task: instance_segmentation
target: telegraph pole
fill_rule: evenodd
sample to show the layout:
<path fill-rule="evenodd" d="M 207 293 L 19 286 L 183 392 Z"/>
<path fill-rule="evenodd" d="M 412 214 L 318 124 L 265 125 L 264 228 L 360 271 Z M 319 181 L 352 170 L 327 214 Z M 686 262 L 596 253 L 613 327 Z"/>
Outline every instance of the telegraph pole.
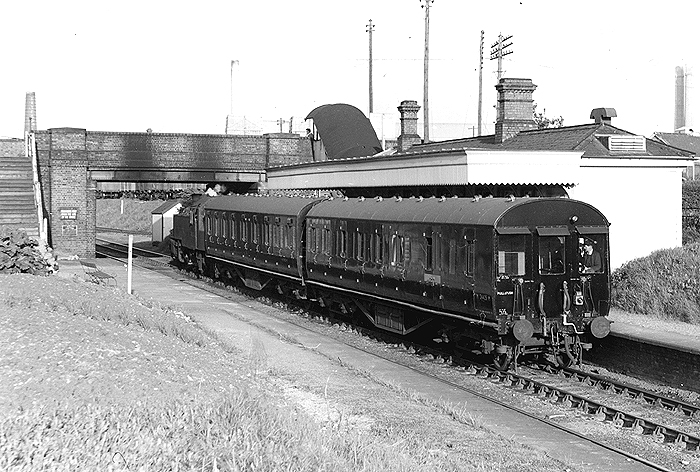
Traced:
<path fill-rule="evenodd" d="M 235 69 L 239 65 L 239 61 L 237 60 L 231 60 L 230 81 L 230 89 L 231 87 L 230 94 L 230 115 L 233 115 L 234 108 L 233 104 L 234 100 L 234 67 Z"/>
<path fill-rule="evenodd" d="M 429 48 L 429 14 L 430 6 L 435 0 L 420 0 L 426 4 L 420 6 L 425 9 L 425 41 L 424 64 L 424 106 L 423 104 L 424 112 L 424 142 L 429 142 L 429 120 L 428 97 L 428 82 Z"/>
<path fill-rule="evenodd" d="M 504 38 L 499 32 L 498 41 L 491 45 L 491 60 L 498 59 L 498 66 L 497 77 L 499 81 L 502 77 L 503 70 L 502 69 L 502 60 L 503 56 L 507 55 L 512 54 L 513 50 L 505 50 L 513 44 L 512 42 L 505 44 L 507 40 L 508 42 L 513 36 L 511 35 Z"/>
<path fill-rule="evenodd" d="M 477 124 L 478 132 L 478 136 L 481 136 L 482 132 L 482 81 L 483 63 L 484 41 L 484 30 L 481 30 L 480 43 L 480 53 L 479 76 L 479 82 L 478 84 L 479 88 L 478 93 L 478 126 Z"/>
<path fill-rule="evenodd" d="M 366 31 L 369 33 L 369 113 L 372 114 L 373 112 L 373 73 L 372 69 L 373 65 L 372 54 L 372 35 L 374 28 L 371 18 L 368 25 L 366 25 L 367 29 Z"/>
<path fill-rule="evenodd" d="M 504 50 L 513 44 L 512 42 L 505 44 L 504 43 L 512 38 L 512 35 L 505 37 L 503 37 L 499 32 L 498 41 L 491 45 L 491 60 L 498 59 L 497 79 L 499 83 L 503 73 L 502 66 L 502 60 L 503 56 L 507 55 L 512 53 L 512 50 Z M 497 101 L 496 108 L 496 112 L 498 117 L 499 110 Z"/>

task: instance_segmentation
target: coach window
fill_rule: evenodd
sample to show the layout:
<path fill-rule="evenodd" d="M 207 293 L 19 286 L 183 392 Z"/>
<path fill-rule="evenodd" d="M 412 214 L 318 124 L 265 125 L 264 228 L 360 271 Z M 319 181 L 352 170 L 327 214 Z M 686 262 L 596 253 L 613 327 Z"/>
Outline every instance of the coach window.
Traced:
<path fill-rule="evenodd" d="M 404 257 L 403 253 L 404 249 L 404 242 L 402 237 L 395 234 L 391 236 L 391 255 L 390 266 L 394 267 L 402 265 Z"/>
<path fill-rule="evenodd" d="M 254 215 L 252 218 L 252 223 L 251 221 L 252 229 L 252 240 L 254 244 L 259 244 L 260 240 L 260 224 L 258 220 L 258 216 Z"/>
<path fill-rule="evenodd" d="M 291 217 L 287 219 L 288 241 L 288 248 L 293 250 L 296 245 L 294 225 L 294 221 Z"/>
<path fill-rule="evenodd" d="M 426 236 L 425 257 L 425 270 L 431 271 L 433 268 L 433 240 L 432 236 Z"/>
<path fill-rule="evenodd" d="M 327 255 L 331 255 L 331 233 L 330 228 L 326 227 L 324 228 L 323 229 L 323 253 Z"/>
<path fill-rule="evenodd" d="M 266 224 L 267 226 L 267 244 L 270 248 L 274 246 L 274 230 L 275 226 L 274 221 L 270 221 L 268 220 Z"/>
<path fill-rule="evenodd" d="M 230 221 L 229 219 L 230 227 L 230 233 L 231 239 L 237 240 L 238 239 L 238 235 L 236 230 L 237 228 L 237 224 L 236 215 L 237 214 L 233 213 L 230 216 Z"/>
<path fill-rule="evenodd" d="M 277 248 L 281 248 L 281 228 L 278 217 L 277 219 L 276 217 L 273 231 L 274 229 L 273 236 L 273 246 Z"/>
<path fill-rule="evenodd" d="M 457 259 L 456 263 L 457 267 L 463 268 L 464 275 L 469 276 L 474 276 L 474 240 L 467 240 L 466 234 L 462 243 L 457 248 L 456 255 L 457 253 Z"/>
<path fill-rule="evenodd" d="M 356 260 L 363 261 L 363 251 L 364 247 L 363 240 L 363 235 L 358 228 L 354 234 L 354 252 Z"/>
<path fill-rule="evenodd" d="M 565 271 L 565 242 L 566 240 L 564 236 L 539 236 L 539 268 L 540 274 L 563 274 Z"/>
<path fill-rule="evenodd" d="M 211 235 L 212 233 L 212 220 L 210 215 L 206 215 L 206 231 L 208 235 Z"/>
<path fill-rule="evenodd" d="M 373 247 L 374 255 L 373 259 L 377 264 L 382 264 L 383 258 L 383 239 L 381 235 L 377 233 L 373 233 Z"/>
<path fill-rule="evenodd" d="M 607 243 L 607 238 L 605 234 L 598 234 L 584 233 L 579 239 L 579 272 L 583 274 L 600 273 L 605 272 L 606 251 Z"/>
<path fill-rule="evenodd" d="M 447 266 L 449 274 L 455 274 L 456 270 L 456 242 L 454 238 L 449 239 L 449 244 L 447 248 Z"/>
<path fill-rule="evenodd" d="M 308 245 L 309 252 L 313 253 L 317 253 L 316 246 L 316 228 L 310 225 L 309 224 L 309 229 L 307 237 Z"/>
<path fill-rule="evenodd" d="M 241 241 L 246 242 L 248 239 L 248 224 L 247 220 L 246 215 L 241 215 L 240 224 L 240 229 Z"/>
<path fill-rule="evenodd" d="M 222 238 L 226 239 L 228 236 L 228 231 L 227 233 L 228 227 L 228 215 L 225 213 L 222 214 L 221 229 L 221 234 Z"/>
<path fill-rule="evenodd" d="M 348 241 L 347 232 L 345 229 L 340 229 L 337 234 L 338 234 L 338 245 L 337 243 L 338 256 L 342 258 L 347 258 L 347 239 Z"/>
<path fill-rule="evenodd" d="M 525 262 L 526 236 L 522 234 L 500 234 L 497 241 L 498 247 L 498 274 L 503 275 L 516 276 L 525 275 Z"/>

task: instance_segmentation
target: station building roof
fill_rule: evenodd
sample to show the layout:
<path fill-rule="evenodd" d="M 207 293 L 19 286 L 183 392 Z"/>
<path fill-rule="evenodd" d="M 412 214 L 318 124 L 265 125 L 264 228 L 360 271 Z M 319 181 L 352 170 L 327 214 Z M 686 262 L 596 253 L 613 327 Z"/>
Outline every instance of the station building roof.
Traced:
<path fill-rule="evenodd" d="M 628 166 L 635 165 L 669 167 L 685 167 L 694 159 L 693 153 L 650 139 L 639 136 L 606 123 L 592 123 L 575 126 L 524 131 L 501 143 L 496 143 L 494 135 L 418 144 L 403 152 L 388 150 L 372 156 L 341 159 L 268 169 L 268 186 L 272 189 L 354 188 L 375 187 L 446 185 L 517 185 L 526 184 L 570 186 L 580 184 L 580 167 L 595 166 Z"/>

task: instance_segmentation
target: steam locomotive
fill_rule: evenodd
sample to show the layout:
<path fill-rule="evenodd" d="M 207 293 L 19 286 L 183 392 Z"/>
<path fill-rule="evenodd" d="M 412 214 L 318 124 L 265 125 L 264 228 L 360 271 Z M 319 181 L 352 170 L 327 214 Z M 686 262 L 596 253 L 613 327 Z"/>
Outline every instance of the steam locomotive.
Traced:
<path fill-rule="evenodd" d="M 564 367 L 581 361 L 582 352 L 611 331 L 608 315 L 610 295 L 609 222 L 594 206 L 568 198 L 380 198 L 367 199 L 254 196 L 204 196 L 175 214 L 170 242 L 173 260 L 214 278 L 238 281 L 253 289 L 275 288 L 280 294 L 316 302 L 331 311 L 403 336 L 428 335 L 462 350 L 475 350 L 490 356 L 495 366 L 503 371 L 523 356 L 551 356 Z"/>

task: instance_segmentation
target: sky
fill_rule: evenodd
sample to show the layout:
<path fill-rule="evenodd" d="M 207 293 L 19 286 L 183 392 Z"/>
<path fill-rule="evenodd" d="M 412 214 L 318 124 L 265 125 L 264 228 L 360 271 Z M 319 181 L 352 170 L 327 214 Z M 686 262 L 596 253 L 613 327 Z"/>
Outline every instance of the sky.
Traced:
<path fill-rule="evenodd" d="M 309 0 L 150 1 L 4 0 L 0 6 L 2 57 L 0 76 L 0 138 L 23 136 L 25 94 L 36 93 L 38 128 L 75 127 L 95 131 L 187 133 L 224 133 L 227 114 L 263 120 L 266 131 L 274 131 L 276 119 L 295 117 L 295 130 L 314 107 L 329 103 L 348 103 L 369 114 L 369 36 L 366 31 L 370 18 L 373 24 L 373 110 L 387 125 L 377 135 L 394 138 L 400 101 L 413 99 L 423 106 L 425 19 L 424 0 Z M 497 60 L 489 60 L 490 48 L 500 34 L 512 36 L 512 53 L 503 58 L 504 77 L 530 78 L 538 86 L 532 98 L 548 117 L 564 117 L 564 125 L 588 124 L 592 108 L 616 108 L 613 125 L 640 135 L 673 130 L 675 66 L 685 66 L 700 76 L 696 14 L 690 1 L 620 1 L 502 0 L 498 1 L 436 0 L 430 6 L 429 53 L 429 107 L 432 139 L 443 137 L 473 136 L 478 114 L 480 32 L 484 30 L 483 107 L 483 133 L 493 133 Z M 695 111 L 700 93 L 692 91 L 691 105 Z M 695 113 L 700 129 L 700 110 Z"/>

